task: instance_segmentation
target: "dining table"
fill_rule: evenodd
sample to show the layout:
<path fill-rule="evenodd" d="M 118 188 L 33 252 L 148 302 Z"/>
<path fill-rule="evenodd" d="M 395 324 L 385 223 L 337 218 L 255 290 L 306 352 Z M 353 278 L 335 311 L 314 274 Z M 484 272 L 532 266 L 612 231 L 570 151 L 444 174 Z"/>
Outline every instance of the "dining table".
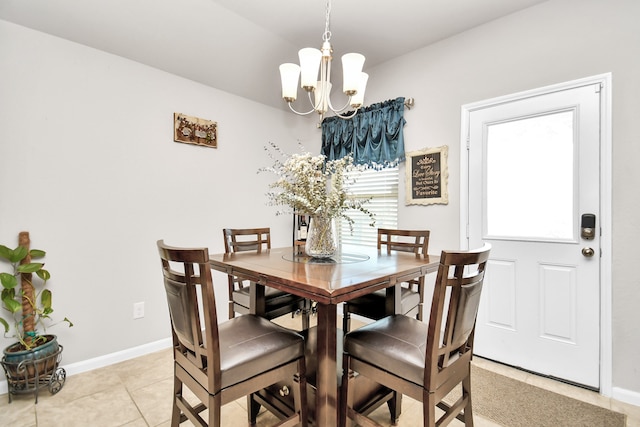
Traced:
<path fill-rule="evenodd" d="M 370 247 L 344 245 L 334 257 L 324 259 L 312 258 L 300 253 L 294 247 L 274 248 L 257 252 L 241 252 L 222 254 L 210 254 L 211 269 L 251 281 L 251 314 L 261 315 L 265 308 L 264 295 L 265 285 L 317 302 L 317 339 L 315 352 L 317 356 L 315 411 L 315 426 L 333 427 L 338 425 L 338 402 L 339 394 L 337 374 L 337 360 L 336 349 L 338 337 L 337 306 L 342 303 L 375 291 L 386 289 L 386 307 L 389 314 L 400 313 L 400 283 L 438 270 L 440 255 L 420 255 L 397 251 L 389 253 Z"/>

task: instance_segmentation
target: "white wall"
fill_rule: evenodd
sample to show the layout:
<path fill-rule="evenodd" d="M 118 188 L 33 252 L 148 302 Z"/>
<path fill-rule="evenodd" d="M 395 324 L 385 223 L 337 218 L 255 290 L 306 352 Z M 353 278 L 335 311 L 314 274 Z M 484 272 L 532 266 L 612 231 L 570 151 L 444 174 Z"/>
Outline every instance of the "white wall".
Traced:
<path fill-rule="evenodd" d="M 56 314 L 69 316 L 77 325 L 72 329 L 55 328 L 65 346 L 65 363 L 79 362 L 168 337 L 168 321 L 154 244 L 158 237 L 179 245 L 207 245 L 214 251 L 222 251 L 221 228 L 225 226 L 250 226 L 267 221 L 283 244 L 288 241 L 289 219 L 273 216 L 274 209 L 263 205 L 267 178 L 254 173 L 268 162 L 261 149 L 270 140 L 290 148 L 298 138 L 311 150 L 320 141 L 314 125 L 289 113 L 274 110 L 132 62 L 0 21 L 0 242 L 11 245 L 20 230 L 30 230 L 34 246 L 48 250 Z M 640 150 L 635 126 L 640 108 L 640 33 L 637 26 L 640 4 L 637 0 L 552 0 L 443 41 L 370 70 L 367 104 L 400 96 L 416 98 L 416 106 L 406 113 L 406 151 L 442 145 L 449 145 L 449 205 L 404 206 L 403 184 L 400 196 L 400 227 L 431 227 L 431 251 L 458 246 L 460 105 L 511 93 L 612 71 L 613 77 L 614 192 L 613 197 L 613 388 L 640 404 L 640 370 L 636 362 L 640 347 L 635 325 L 640 324 L 640 298 L 634 257 L 638 225 L 640 169 L 636 165 Z M 217 150 L 172 143 L 172 112 L 179 112 L 218 121 L 220 146 Z M 132 321 L 132 303 L 146 301 L 146 318 Z M 224 278 L 216 275 L 218 290 L 223 292 Z M 27 171 L 18 185 L 15 178 L 23 168 Z"/>
<path fill-rule="evenodd" d="M 289 244 L 291 217 L 275 217 L 275 208 L 266 206 L 267 183 L 275 178 L 257 173 L 258 168 L 272 164 L 262 148 L 270 141 L 297 151 L 297 139 L 317 151 L 321 140 L 315 125 L 286 113 L 114 56 L 0 20 L 0 243 L 15 248 L 19 230 L 29 230 L 33 247 L 47 250 L 46 264 L 52 275 L 51 284 L 56 319 L 68 316 L 76 325 L 70 329 L 59 325 L 53 329 L 65 347 L 63 364 L 73 364 L 170 337 L 169 321 L 155 242 L 161 238 L 174 245 L 207 246 L 214 252 L 223 252 L 222 227 L 271 226 L 274 244 Z M 219 142 L 217 150 L 173 142 L 173 112 L 177 112 L 217 121 Z M 226 318 L 226 276 L 215 274 L 221 318 Z M 145 318 L 132 320 L 133 302 L 145 301 Z M 0 339 L 2 349 L 14 340 Z"/>
<path fill-rule="evenodd" d="M 636 166 L 640 153 L 637 126 L 640 109 L 640 34 L 637 21 L 640 16 L 640 2 L 633 0 L 552 0 L 445 40 L 370 70 L 367 103 L 403 96 L 415 98 L 415 107 L 406 113 L 405 142 L 407 152 L 442 145 L 449 145 L 449 185 L 450 203 L 445 206 L 404 206 L 404 193 L 401 189 L 399 227 L 431 227 L 430 251 L 459 247 L 459 224 L 457 220 L 459 208 L 460 115 L 462 105 L 495 97 L 612 71 L 613 85 L 613 329 L 613 384 L 614 396 L 640 405 L 640 369 L 637 363 L 640 346 L 636 325 L 640 324 L 640 294 L 635 266 L 636 241 L 640 228 L 637 218 L 640 205 L 637 188 L 640 183 L 640 169 Z"/>

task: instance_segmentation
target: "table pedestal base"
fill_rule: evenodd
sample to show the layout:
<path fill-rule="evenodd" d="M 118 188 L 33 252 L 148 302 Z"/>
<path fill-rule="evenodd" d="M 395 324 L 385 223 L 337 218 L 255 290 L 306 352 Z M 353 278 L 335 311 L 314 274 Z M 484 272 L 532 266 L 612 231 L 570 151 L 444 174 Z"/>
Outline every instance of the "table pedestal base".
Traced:
<path fill-rule="evenodd" d="M 355 406 L 359 412 L 370 413 L 386 402 L 389 406 L 391 418 L 396 421 L 400 415 L 400 402 L 394 403 L 392 391 L 364 377 L 358 375 L 352 383 L 355 388 Z M 254 398 L 257 404 L 251 410 L 257 412 L 260 405 L 264 406 L 277 416 L 284 418 L 291 415 L 294 409 L 293 397 L 290 392 L 293 388 L 293 380 L 288 383 L 278 383 L 257 393 Z M 317 360 L 316 355 L 317 331 L 314 327 L 300 333 L 305 336 L 306 350 L 307 388 L 307 406 L 310 426 L 316 426 L 316 385 Z M 342 377 L 342 347 L 343 337 L 342 330 L 337 330 L 337 365 L 338 384 L 340 385 Z"/>

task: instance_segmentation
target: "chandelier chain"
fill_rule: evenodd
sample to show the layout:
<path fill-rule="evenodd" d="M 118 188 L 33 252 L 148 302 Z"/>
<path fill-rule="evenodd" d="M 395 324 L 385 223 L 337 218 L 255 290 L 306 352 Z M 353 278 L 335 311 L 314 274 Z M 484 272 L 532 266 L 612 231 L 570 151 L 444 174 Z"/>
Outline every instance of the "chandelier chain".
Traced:
<path fill-rule="evenodd" d="M 325 26 L 325 30 L 322 37 L 323 41 L 327 42 L 331 39 L 330 23 L 331 1 L 327 0 L 326 7 Z"/>

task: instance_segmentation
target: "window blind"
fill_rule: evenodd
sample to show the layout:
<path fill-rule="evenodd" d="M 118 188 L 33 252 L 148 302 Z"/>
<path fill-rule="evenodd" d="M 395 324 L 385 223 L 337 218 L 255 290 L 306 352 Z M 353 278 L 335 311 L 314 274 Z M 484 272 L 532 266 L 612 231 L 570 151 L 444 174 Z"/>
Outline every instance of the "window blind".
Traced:
<path fill-rule="evenodd" d="M 351 210 L 346 213 L 355 221 L 352 234 L 346 220 L 342 219 L 337 225 L 339 241 L 343 244 L 350 244 L 376 247 L 377 241 L 377 228 L 384 228 L 397 229 L 398 203 L 398 184 L 399 176 L 398 167 L 377 170 L 369 169 L 359 172 L 352 172 L 350 176 L 355 178 L 355 182 L 348 187 L 351 193 L 364 199 L 372 198 L 365 206 L 370 211 L 375 214 L 375 227 L 370 227 L 370 217 L 356 210 Z"/>

